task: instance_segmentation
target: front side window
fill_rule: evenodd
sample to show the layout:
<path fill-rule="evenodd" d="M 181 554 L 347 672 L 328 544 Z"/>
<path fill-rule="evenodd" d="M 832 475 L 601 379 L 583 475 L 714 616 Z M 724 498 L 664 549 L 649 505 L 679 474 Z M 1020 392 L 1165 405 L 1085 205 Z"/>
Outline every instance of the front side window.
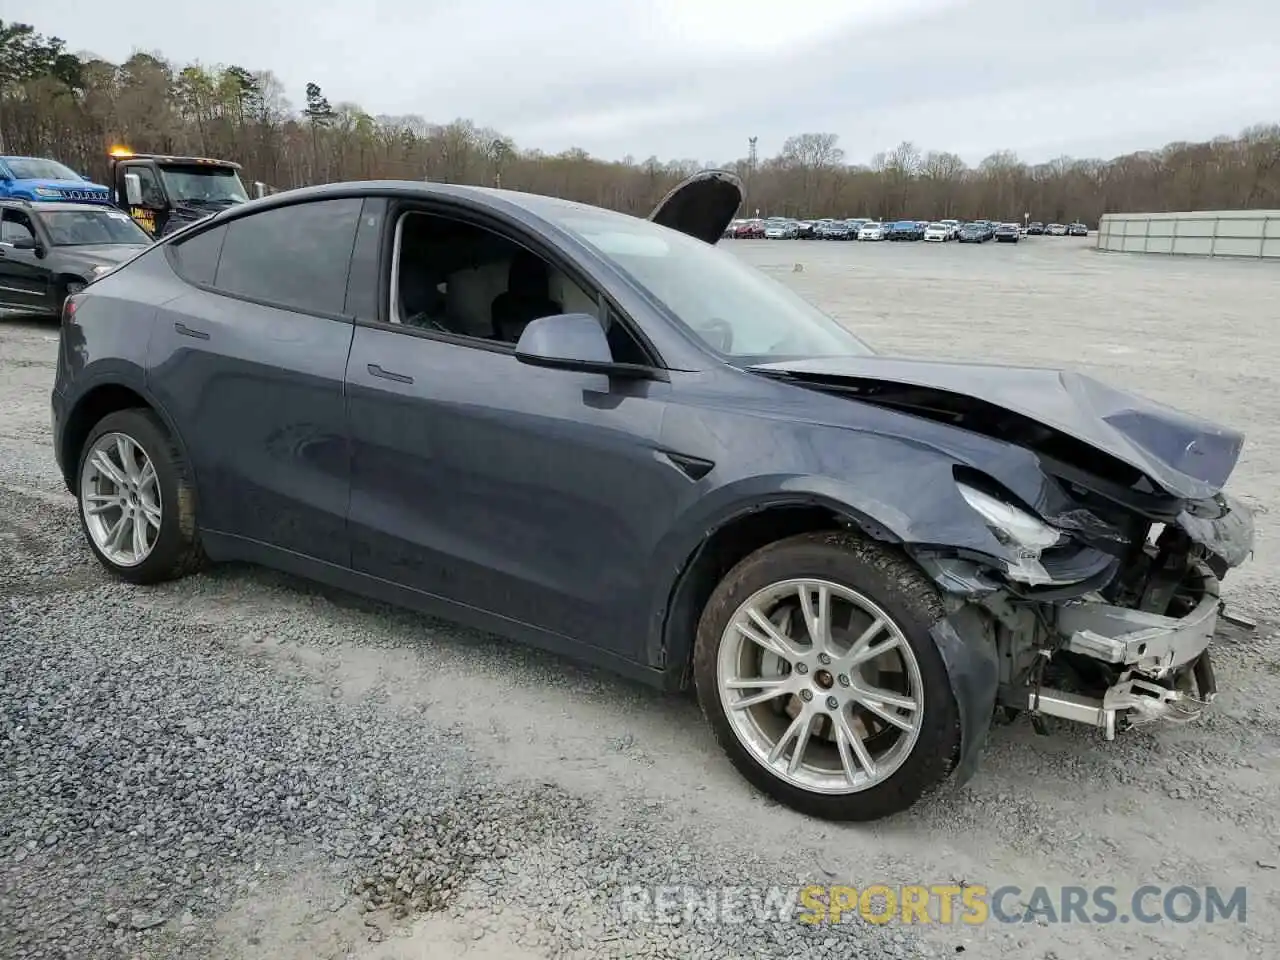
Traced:
<path fill-rule="evenodd" d="M 163 191 L 154 170 L 150 166 L 138 164 L 130 166 L 125 168 L 125 175 L 136 175 L 139 181 L 141 205 L 147 208 L 159 210 L 164 208 L 166 203 Z"/>
<path fill-rule="evenodd" d="M 586 313 L 600 321 L 615 362 L 647 365 L 651 360 L 624 320 L 602 307 L 597 292 L 585 288 L 546 259 L 510 237 L 469 222 L 413 210 L 401 215 L 397 225 L 390 320 L 393 324 L 489 344 L 514 346 L 533 319 L 563 313 Z"/>
<path fill-rule="evenodd" d="M 806 357 L 868 355 L 874 351 L 836 321 L 778 282 L 723 249 L 674 230 L 638 218 L 552 198 L 526 197 L 521 200 L 532 210 L 576 236 L 625 273 L 714 351 L 734 362 L 758 362 Z"/>
<path fill-rule="evenodd" d="M 32 227 L 26 215 L 18 211 L 5 209 L 0 220 L 0 242 L 11 244 L 19 240 L 35 238 Z"/>
<path fill-rule="evenodd" d="M 102 209 L 84 209 L 86 210 L 42 212 L 41 218 L 49 234 L 51 243 L 55 246 L 66 246 L 112 244 L 144 245 L 151 242 L 149 236 L 127 215 L 116 210 Z"/>
<path fill-rule="evenodd" d="M 40 180 L 82 180 L 81 176 L 66 166 L 53 160 L 34 158 L 15 158 L 4 161 L 15 178 L 21 180 L 29 179 Z"/>
<path fill-rule="evenodd" d="M 263 211 L 229 222 L 213 286 L 224 292 L 290 308 L 329 315 L 342 315 L 352 251 L 362 205 L 359 197 L 306 202 Z"/>

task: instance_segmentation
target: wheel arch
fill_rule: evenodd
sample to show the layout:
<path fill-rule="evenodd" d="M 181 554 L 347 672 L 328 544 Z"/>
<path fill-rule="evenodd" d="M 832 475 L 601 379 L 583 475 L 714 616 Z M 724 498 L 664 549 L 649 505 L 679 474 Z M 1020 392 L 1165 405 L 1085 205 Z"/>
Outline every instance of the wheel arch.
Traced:
<path fill-rule="evenodd" d="M 157 416 L 184 457 L 187 451 L 180 434 L 172 420 L 143 384 L 116 380 L 98 382 L 85 390 L 70 407 L 60 438 L 60 459 L 64 481 L 74 492 L 75 476 L 83 446 L 94 426 L 106 416 L 119 410 L 135 408 L 147 409 Z"/>
<path fill-rule="evenodd" d="M 63 270 L 53 275 L 53 282 L 56 288 L 60 289 L 65 287 L 68 283 L 78 283 L 87 285 L 90 281 L 90 278 L 69 270 Z"/>
<path fill-rule="evenodd" d="M 781 494 L 738 506 L 720 515 L 714 523 L 705 526 L 706 532 L 697 544 L 682 554 L 682 561 L 669 585 L 655 637 L 650 640 L 650 661 L 664 671 L 666 687 L 683 690 L 690 686 L 694 642 L 699 617 L 714 588 L 732 567 L 756 550 L 768 544 L 802 533 L 847 529 L 884 543 L 901 543 L 899 535 L 865 511 L 816 493 L 812 494 Z"/>

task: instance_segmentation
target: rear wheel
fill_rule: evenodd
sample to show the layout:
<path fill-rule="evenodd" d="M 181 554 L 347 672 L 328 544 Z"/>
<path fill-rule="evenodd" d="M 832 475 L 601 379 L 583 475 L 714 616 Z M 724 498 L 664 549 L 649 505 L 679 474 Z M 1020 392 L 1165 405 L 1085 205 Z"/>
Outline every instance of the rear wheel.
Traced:
<path fill-rule="evenodd" d="M 194 492 L 183 458 L 161 422 L 147 409 L 127 409 L 108 414 L 91 430 L 80 454 L 76 480 L 82 526 L 87 540 L 96 557 L 112 574 L 131 583 L 146 584 L 177 578 L 198 569 L 203 560 L 195 525 Z"/>
<path fill-rule="evenodd" d="M 701 618 L 695 648 L 694 676 L 700 703 L 729 759 L 749 781 L 777 800 L 801 812 L 832 820 L 872 820 L 904 810 L 946 777 L 956 759 L 960 741 L 958 715 L 946 669 L 928 630 L 943 615 L 935 589 L 910 562 L 890 550 L 845 533 L 805 534 L 767 546 L 741 561 L 716 588 Z"/>

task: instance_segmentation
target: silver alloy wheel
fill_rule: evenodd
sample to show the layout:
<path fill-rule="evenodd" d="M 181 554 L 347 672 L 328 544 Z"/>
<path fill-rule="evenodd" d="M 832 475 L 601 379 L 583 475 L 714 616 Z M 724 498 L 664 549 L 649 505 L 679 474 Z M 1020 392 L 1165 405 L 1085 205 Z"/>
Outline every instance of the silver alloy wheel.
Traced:
<path fill-rule="evenodd" d="M 87 529 L 99 551 L 114 564 L 121 567 L 131 567 L 142 563 L 152 551 L 159 535 L 162 516 L 161 494 L 154 464 L 142 446 L 124 433 L 106 433 L 96 440 L 85 459 L 80 482 L 80 502 Z"/>
<path fill-rule="evenodd" d="M 751 595 L 733 614 L 720 640 L 717 664 L 717 687 L 730 727 L 744 747 L 775 776 L 793 786 L 809 792 L 834 795 L 858 793 L 885 781 L 902 765 L 916 745 L 924 716 L 923 687 L 919 665 L 902 631 L 881 607 L 851 588 L 826 580 L 790 579 L 772 584 Z"/>

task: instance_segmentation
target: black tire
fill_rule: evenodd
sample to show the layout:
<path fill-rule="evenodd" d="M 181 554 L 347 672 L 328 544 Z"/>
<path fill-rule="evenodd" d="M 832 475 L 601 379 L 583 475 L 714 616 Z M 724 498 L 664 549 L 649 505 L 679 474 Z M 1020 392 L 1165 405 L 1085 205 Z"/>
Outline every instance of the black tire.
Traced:
<path fill-rule="evenodd" d="M 139 585 L 152 584 L 179 578 L 198 571 L 205 564 L 205 556 L 200 545 L 196 523 L 195 491 L 186 462 L 167 430 L 153 412 L 144 408 L 132 408 L 109 413 L 92 428 L 77 456 L 75 483 L 79 517 L 86 541 L 101 564 L 115 577 Z M 161 499 L 161 521 L 156 541 L 150 553 L 136 566 L 122 566 L 109 559 L 98 547 L 88 528 L 81 483 L 88 453 L 99 438 L 108 433 L 118 433 L 127 436 L 143 449 L 155 468 Z"/>
<path fill-rule="evenodd" d="M 843 531 L 802 534 L 761 548 L 737 564 L 716 587 L 701 616 L 694 648 L 693 676 L 701 708 L 731 762 L 749 782 L 779 802 L 806 815 L 834 821 L 870 821 L 904 811 L 944 782 L 956 763 L 960 746 L 959 716 L 946 667 L 929 631 L 944 614 L 938 592 L 913 563 L 890 549 Z M 738 607 L 756 592 L 775 582 L 806 577 L 828 580 L 858 590 L 891 617 L 902 632 L 918 663 L 923 692 L 924 715 L 918 739 L 901 766 L 884 781 L 854 793 L 828 794 L 802 789 L 779 778 L 742 745 L 730 724 L 718 692 L 717 663 L 722 635 Z"/>

